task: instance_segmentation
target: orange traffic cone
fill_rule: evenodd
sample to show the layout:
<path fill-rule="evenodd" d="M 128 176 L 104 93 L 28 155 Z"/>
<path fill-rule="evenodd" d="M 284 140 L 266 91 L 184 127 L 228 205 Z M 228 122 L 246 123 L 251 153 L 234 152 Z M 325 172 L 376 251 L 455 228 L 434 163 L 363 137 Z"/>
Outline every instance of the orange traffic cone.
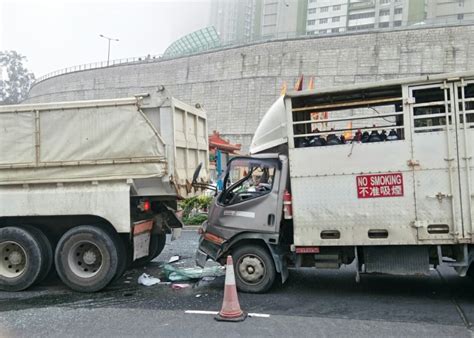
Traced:
<path fill-rule="evenodd" d="M 226 269 L 225 283 L 224 296 L 223 302 L 221 310 L 215 318 L 216 320 L 221 321 L 227 321 L 236 322 L 243 321 L 247 317 L 247 313 L 243 312 L 240 307 L 238 299 L 237 291 L 235 281 L 234 269 L 232 257 L 230 254 L 227 258 Z"/>

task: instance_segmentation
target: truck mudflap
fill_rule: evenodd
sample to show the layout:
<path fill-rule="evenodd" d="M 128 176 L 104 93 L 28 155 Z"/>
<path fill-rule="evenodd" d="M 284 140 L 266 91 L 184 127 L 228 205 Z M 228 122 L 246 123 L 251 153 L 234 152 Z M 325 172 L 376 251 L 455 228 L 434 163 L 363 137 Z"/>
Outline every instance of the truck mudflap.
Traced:
<path fill-rule="evenodd" d="M 176 214 L 176 211 L 168 206 L 162 205 L 158 213 L 155 217 L 155 227 L 154 231 L 159 233 L 161 232 L 165 232 L 172 235 L 171 240 L 173 241 L 180 238 L 182 229 L 184 225 L 180 219 Z"/>
<path fill-rule="evenodd" d="M 133 259 L 134 261 L 138 259 L 149 255 L 149 251 L 151 238 L 151 234 L 153 227 L 154 222 L 152 218 L 148 220 L 144 220 L 133 223 L 133 246 L 134 250 L 133 255 Z"/>

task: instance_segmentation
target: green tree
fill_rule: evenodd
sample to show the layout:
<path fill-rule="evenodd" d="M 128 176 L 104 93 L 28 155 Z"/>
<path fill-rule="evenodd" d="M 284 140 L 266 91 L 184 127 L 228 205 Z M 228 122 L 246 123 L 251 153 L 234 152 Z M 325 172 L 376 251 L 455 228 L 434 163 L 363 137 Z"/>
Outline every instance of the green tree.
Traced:
<path fill-rule="evenodd" d="M 27 60 L 25 57 L 15 51 L 4 51 L 0 53 L 0 104 L 4 105 L 7 104 L 14 104 L 19 103 L 26 98 L 29 90 L 34 80 L 34 74 L 29 72 L 22 63 Z"/>

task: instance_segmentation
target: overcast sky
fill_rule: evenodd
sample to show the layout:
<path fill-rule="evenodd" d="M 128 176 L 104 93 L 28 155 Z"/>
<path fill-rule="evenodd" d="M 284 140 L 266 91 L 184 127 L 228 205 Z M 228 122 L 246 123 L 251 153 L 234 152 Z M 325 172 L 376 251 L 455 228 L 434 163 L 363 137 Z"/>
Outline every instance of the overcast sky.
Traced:
<path fill-rule="evenodd" d="M 107 59 L 107 40 L 99 37 L 99 33 L 120 40 L 111 44 L 111 59 L 115 59 L 158 54 L 163 53 L 168 45 L 183 35 L 207 26 L 209 22 L 209 0 L 149 0 L 128 1 L 98 0 L 0 0 L 0 50 L 15 50 L 29 59 L 27 65 L 37 78 L 49 72 L 75 65 L 105 60 Z"/>

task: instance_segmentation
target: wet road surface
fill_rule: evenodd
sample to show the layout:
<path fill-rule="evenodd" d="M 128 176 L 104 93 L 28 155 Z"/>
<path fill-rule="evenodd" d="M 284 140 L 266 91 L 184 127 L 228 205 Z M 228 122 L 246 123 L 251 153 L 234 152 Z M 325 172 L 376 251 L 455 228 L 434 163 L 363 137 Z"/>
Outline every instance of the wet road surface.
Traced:
<path fill-rule="evenodd" d="M 0 336 L 82 336 L 89 335 L 112 336 L 276 336 L 313 336 L 317 335 L 342 336 L 471 336 L 471 327 L 474 322 L 474 282 L 469 279 L 460 278 L 450 269 L 435 270 L 427 277 L 362 276 L 360 283 L 356 283 L 354 270 L 351 266 L 340 270 L 327 270 L 303 269 L 291 271 L 289 280 L 285 285 L 274 287 L 270 293 L 262 295 L 239 294 L 240 304 L 245 311 L 256 313 L 270 314 L 270 318 L 249 318 L 243 323 L 219 323 L 214 321 L 212 315 L 185 314 L 186 310 L 218 311 L 222 301 L 224 277 L 219 277 L 211 281 L 192 282 L 189 288 L 176 290 L 167 285 L 142 286 L 137 283 L 138 276 L 145 272 L 155 277 L 163 278 L 162 265 L 173 255 L 179 254 L 184 258 L 174 265 L 180 267 L 194 266 L 194 254 L 197 243 L 196 231 L 184 231 L 180 240 L 169 243 L 162 254 L 147 267 L 128 271 L 123 277 L 101 292 L 93 294 L 73 293 L 54 278 L 23 292 L 17 293 L 0 292 Z"/>

